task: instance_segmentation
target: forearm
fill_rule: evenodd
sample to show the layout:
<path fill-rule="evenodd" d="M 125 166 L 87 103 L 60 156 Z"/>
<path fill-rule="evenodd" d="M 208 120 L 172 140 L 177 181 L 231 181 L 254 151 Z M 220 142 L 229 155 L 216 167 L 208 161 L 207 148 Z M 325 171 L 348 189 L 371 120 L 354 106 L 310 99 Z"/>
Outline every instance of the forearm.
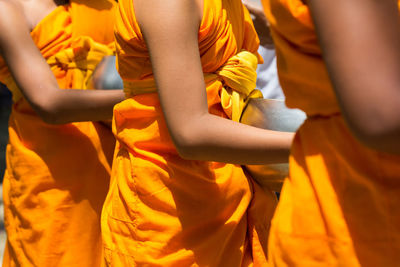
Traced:
<path fill-rule="evenodd" d="M 124 99 L 124 94 L 122 90 L 62 90 L 58 89 L 52 91 L 52 93 L 42 100 L 38 100 L 39 104 L 34 105 L 34 108 L 40 117 L 46 122 L 52 124 L 62 124 L 71 122 L 108 120 L 112 118 L 112 113 L 114 105 L 120 102 Z"/>
<path fill-rule="evenodd" d="M 209 114 L 205 114 L 191 120 L 182 127 L 180 133 L 173 133 L 172 135 L 179 152 L 183 158 L 194 160 L 203 160 L 232 163 L 237 164 L 263 164 L 284 163 L 288 162 L 290 148 L 294 134 L 292 133 L 271 131 L 257 128 L 239 123 Z"/>

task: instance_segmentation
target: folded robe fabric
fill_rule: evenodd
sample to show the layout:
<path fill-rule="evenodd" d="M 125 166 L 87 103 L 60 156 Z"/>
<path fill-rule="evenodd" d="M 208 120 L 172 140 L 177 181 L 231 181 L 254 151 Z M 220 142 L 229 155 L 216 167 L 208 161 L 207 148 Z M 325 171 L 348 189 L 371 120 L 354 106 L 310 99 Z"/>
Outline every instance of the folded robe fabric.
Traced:
<path fill-rule="evenodd" d="M 15 84 L 6 65 L 0 61 L 0 80 L 6 84 L 12 92 L 14 103 L 9 123 L 9 143 L 7 147 L 7 166 L 3 186 L 3 191 L 7 240 L 3 266 L 99 266 L 102 258 L 102 252 L 100 228 L 100 212 L 108 189 L 111 164 L 115 140 L 110 130 L 98 123 L 87 122 L 58 125 L 50 125 L 45 123 L 37 116 Z M 113 23 L 113 3 L 106 1 L 95 1 L 99 6 L 85 6 L 80 2 L 71 1 L 69 5 L 58 7 L 45 17 L 33 30 L 31 34 L 33 40 L 50 66 L 61 88 L 66 89 L 87 89 L 86 85 L 97 63 L 106 55 L 112 54 L 109 44 L 113 38 L 112 27 L 106 26 Z M 83 22 L 93 26 L 91 31 L 76 31 Z M 25 66 L 30 69 L 35 66 Z"/>
<path fill-rule="evenodd" d="M 106 199 L 102 215 L 102 231 L 105 249 L 105 265 L 112 266 L 265 266 L 269 223 L 276 201 L 272 194 L 268 195 L 247 177 L 240 166 L 222 163 L 184 160 L 178 154 L 169 135 L 156 90 L 149 54 L 135 17 L 132 0 L 121 0 L 116 18 L 117 67 L 124 82 L 127 99 L 114 108 L 113 130 L 117 140 L 117 148 L 114 160 L 109 194 Z M 206 1 L 204 3 L 204 13 L 199 32 L 199 46 L 207 93 L 209 112 L 221 117 L 238 119 L 241 111 L 234 111 L 234 106 L 240 108 L 249 97 L 255 97 L 259 94 L 255 90 L 255 70 L 259 57 L 257 53 L 258 40 L 249 15 L 240 0 Z"/>
<path fill-rule="evenodd" d="M 289 107 L 303 109 L 309 117 L 296 134 L 290 157 L 290 174 L 284 183 L 279 204 L 272 222 L 269 244 L 269 257 L 271 266 L 400 266 L 400 157 L 371 150 L 359 143 L 350 132 L 343 118 L 328 76 L 308 7 L 299 0 L 264 0 L 263 5 L 270 24 L 277 51 L 278 71 L 281 84 L 286 96 L 286 103 Z"/>

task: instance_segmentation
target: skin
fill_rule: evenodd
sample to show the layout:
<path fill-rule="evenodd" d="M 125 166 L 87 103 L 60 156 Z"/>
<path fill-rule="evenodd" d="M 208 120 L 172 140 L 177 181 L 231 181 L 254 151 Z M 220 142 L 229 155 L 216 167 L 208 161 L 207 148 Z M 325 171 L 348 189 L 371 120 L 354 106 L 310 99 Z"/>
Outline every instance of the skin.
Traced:
<path fill-rule="evenodd" d="M 150 52 L 153 69 L 162 107 L 170 134 L 177 148 L 179 154 L 185 159 L 216 161 L 243 164 L 259 164 L 287 162 L 293 134 L 264 130 L 242 124 L 210 114 L 208 110 L 205 86 L 199 52 L 198 41 L 198 31 L 203 12 L 203 1 L 197 0 L 134 0 L 136 16 Z"/>
<path fill-rule="evenodd" d="M 30 1 L 18 1 L 0 0 L 0 52 L 21 91 L 34 110 L 45 122 L 53 124 L 60 124 L 78 121 L 94 121 L 110 119 L 112 116 L 112 109 L 115 104 L 123 100 L 124 96 L 122 90 L 103 91 L 101 90 L 61 90 L 50 68 L 31 38 L 30 31 L 49 13 L 60 4 L 65 4 L 62 2 L 53 2 L 52 0 Z"/>
<path fill-rule="evenodd" d="M 345 118 L 350 128 L 357 138 L 366 145 L 372 148 L 389 153 L 400 154 L 400 43 L 400 21 L 397 0 L 337 0 L 333 1 L 327 0 L 311 0 L 305 1 L 309 5 L 330 77 Z"/>

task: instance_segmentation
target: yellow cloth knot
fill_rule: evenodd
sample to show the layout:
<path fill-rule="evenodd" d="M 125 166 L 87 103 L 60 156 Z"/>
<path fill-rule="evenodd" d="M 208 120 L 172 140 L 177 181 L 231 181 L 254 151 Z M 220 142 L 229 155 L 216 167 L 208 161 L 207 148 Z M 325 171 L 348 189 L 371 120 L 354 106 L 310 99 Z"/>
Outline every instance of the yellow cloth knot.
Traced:
<path fill-rule="evenodd" d="M 217 72 L 218 76 L 220 76 L 224 84 L 221 94 L 221 105 L 228 116 L 235 121 L 239 121 L 242 113 L 250 98 L 263 98 L 262 93 L 256 89 L 256 83 L 257 75 L 256 71 L 258 62 L 257 56 L 252 53 L 247 51 L 242 51 L 229 59 Z"/>
<path fill-rule="evenodd" d="M 69 48 L 61 51 L 47 59 L 47 62 L 51 67 L 56 66 L 68 71 L 71 78 L 70 84 L 70 88 L 84 89 L 88 89 L 89 82 L 96 67 L 103 57 L 109 55 L 113 55 L 113 50 L 109 46 L 96 42 L 88 36 L 82 36 L 73 40 Z"/>
<path fill-rule="evenodd" d="M 89 37 L 80 37 L 72 41 L 70 48 L 63 50 L 52 56 L 47 59 L 47 62 L 50 66 L 57 65 L 65 69 L 78 68 L 84 70 L 94 70 L 96 66 L 102 58 L 106 55 L 112 55 L 113 51 L 106 45 L 98 43 L 94 41 Z"/>
<path fill-rule="evenodd" d="M 66 71 L 67 71 L 68 88 L 81 89 L 87 89 L 94 70 L 103 57 L 107 55 L 113 55 L 113 51 L 112 47 L 95 42 L 89 37 L 79 37 L 71 42 L 71 47 L 65 49 L 46 59 L 46 60 L 50 67 L 58 67 Z M 20 90 L 16 84 L 11 74 L 4 79 L 5 84 L 12 93 L 14 103 L 20 100 L 23 96 Z"/>
<path fill-rule="evenodd" d="M 253 53 L 246 51 L 242 51 L 230 58 L 230 59 L 214 73 L 204 73 L 204 78 L 206 82 L 211 80 L 220 79 L 223 83 L 223 87 L 221 93 L 221 104 L 228 117 L 235 121 L 239 121 L 242 113 L 250 98 L 263 98 L 262 94 L 259 90 L 255 89 L 257 76 L 256 70 L 258 62 L 258 58 Z M 155 81 L 153 77 L 144 80 L 130 81 L 124 80 L 124 91 L 127 99 L 136 95 L 158 92 L 157 91 Z"/>

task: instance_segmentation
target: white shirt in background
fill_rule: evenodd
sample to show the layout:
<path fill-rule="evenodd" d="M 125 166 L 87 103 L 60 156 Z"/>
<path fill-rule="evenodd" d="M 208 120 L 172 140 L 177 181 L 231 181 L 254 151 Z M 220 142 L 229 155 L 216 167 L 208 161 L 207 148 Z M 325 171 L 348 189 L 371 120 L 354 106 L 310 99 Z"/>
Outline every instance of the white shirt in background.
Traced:
<path fill-rule="evenodd" d="M 258 52 L 264 59 L 264 63 L 259 65 L 257 69 L 257 87 L 263 94 L 264 98 L 273 99 L 284 99 L 284 95 L 280 86 L 277 71 L 277 67 L 275 51 L 274 49 L 266 48 L 260 45 Z"/>

